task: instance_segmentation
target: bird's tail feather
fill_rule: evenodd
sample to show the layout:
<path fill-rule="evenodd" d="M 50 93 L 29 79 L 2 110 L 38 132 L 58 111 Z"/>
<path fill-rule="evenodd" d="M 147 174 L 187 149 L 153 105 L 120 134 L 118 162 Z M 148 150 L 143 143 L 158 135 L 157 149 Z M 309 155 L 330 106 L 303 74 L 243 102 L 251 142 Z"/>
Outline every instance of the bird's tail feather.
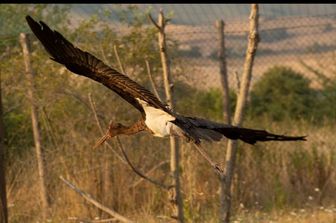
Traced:
<path fill-rule="evenodd" d="M 236 127 L 231 127 L 227 128 L 222 128 L 216 129 L 216 131 L 221 133 L 222 134 L 226 137 L 230 139 L 236 140 L 239 139 L 249 144 L 254 144 L 259 141 L 306 141 L 306 136 L 291 136 L 281 135 L 270 133 L 264 130 L 260 130 L 244 128 Z"/>

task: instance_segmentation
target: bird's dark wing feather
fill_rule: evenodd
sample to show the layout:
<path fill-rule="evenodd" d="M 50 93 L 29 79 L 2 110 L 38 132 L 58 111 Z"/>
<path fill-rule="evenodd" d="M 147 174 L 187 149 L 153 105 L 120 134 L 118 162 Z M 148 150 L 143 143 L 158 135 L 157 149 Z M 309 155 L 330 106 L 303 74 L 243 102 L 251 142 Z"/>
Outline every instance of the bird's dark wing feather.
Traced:
<path fill-rule="evenodd" d="M 251 129 L 247 128 L 243 128 L 225 124 L 215 122 L 200 118 L 192 117 L 188 117 L 178 116 L 174 123 L 178 125 L 181 128 L 187 133 L 187 137 L 191 138 L 194 142 L 199 143 L 202 138 L 209 141 L 218 141 L 224 136 L 227 138 L 234 140 L 241 140 L 249 144 L 254 144 L 259 141 L 305 141 L 306 136 L 291 136 L 281 135 L 270 133 L 264 130 Z"/>
<path fill-rule="evenodd" d="M 143 108 L 136 99 L 136 97 L 146 102 L 151 106 L 162 109 L 170 114 L 172 112 L 162 104 L 157 97 L 156 97 L 149 91 L 131 79 L 105 64 L 100 60 L 91 54 L 76 47 L 62 36 L 61 34 L 56 31 L 52 31 L 46 24 L 41 21 L 38 23 L 29 16 L 25 16 L 28 24 L 35 35 L 40 41 L 48 52 L 52 57 L 51 59 L 63 65 L 71 71 L 79 75 L 85 76 L 98 82 L 101 83 L 115 92 L 135 107 L 145 116 Z"/>

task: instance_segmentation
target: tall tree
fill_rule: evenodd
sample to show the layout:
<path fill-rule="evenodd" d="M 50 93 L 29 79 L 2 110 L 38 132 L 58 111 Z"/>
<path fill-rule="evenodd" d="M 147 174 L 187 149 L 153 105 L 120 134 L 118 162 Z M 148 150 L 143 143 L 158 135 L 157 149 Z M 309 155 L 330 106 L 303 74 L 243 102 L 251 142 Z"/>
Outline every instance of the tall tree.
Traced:
<path fill-rule="evenodd" d="M 230 106 L 229 101 L 229 88 L 228 84 L 227 67 L 225 53 L 225 44 L 224 25 L 225 25 L 223 20 L 217 20 L 216 25 L 218 30 L 219 46 L 219 55 L 220 74 L 222 87 L 223 97 L 223 115 L 224 121 L 228 124 L 232 123 L 231 122 Z"/>
<path fill-rule="evenodd" d="M 252 69 L 255 55 L 259 39 L 258 38 L 258 4 L 252 4 L 251 7 L 249 32 L 248 43 L 246 53 L 241 85 L 239 90 L 239 94 L 233 120 L 233 124 L 237 126 L 241 125 L 243 121 L 244 109 L 246 104 L 247 98 L 249 91 L 250 83 L 252 75 Z M 230 223 L 231 203 L 231 188 L 235 165 L 237 150 L 237 141 L 233 140 L 229 140 L 228 143 L 226 155 L 224 179 L 221 179 L 221 188 L 220 203 L 221 209 L 220 218 L 220 222 L 225 223 Z"/>
<path fill-rule="evenodd" d="M 37 101 L 35 97 L 35 93 L 34 74 L 31 64 L 30 52 L 29 39 L 26 33 L 20 33 L 20 43 L 22 47 L 25 70 L 28 80 L 29 85 L 28 90 L 28 95 L 31 105 L 31 115 L 33 132 L 34 138 L 36 155 L 38 167 L 39 180 L 41 197 L 42 207 L 42 214 L 43 220 L 47 220 L 49 213 L 49 207 L 50 207 L 46 183 L 46 168 L 43 150 L 41 146 L 41 141 L 40 130 L 38 120 L 38 112 Z"/>
<path fill-rule="evenodd" d="M 180 185 L 179 159 L 179 146 L 177 138 L 170 136 L 170 169 L 172 177 L 172 184 L 173 186 L 169 194 L 173 208 L 173 217 L 177 219 L 180 223 L 184 223 L 183 202 Z M 163 79 L 165 91 L 166 98 L 166 102 L 171 109 L 174 110 L 175 104 L 173 93 L 173 83 L 171 77 L 170 65 L 170 61 L 168 56 L 167 49 L 165 29 L 168 21 L 164 16 L 163 10 L 160 10 L 157 24 L 150 16 L 151 20 L 158 30 L 158 40 L 159 44 L 161 61 L 163 70 Z"/>

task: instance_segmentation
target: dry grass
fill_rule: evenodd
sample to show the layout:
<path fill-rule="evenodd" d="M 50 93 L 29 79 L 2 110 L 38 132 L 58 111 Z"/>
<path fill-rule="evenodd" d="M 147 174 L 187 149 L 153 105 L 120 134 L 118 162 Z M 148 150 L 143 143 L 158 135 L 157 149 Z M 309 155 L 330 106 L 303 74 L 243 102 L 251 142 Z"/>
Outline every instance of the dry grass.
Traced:
<path fill-rule="evenodd" d="M 318 223 L 336 223 L 336 209 L 334 206 L 327 208 L 323 207 L 312 209 L 301 209 L 295 210 L 297 209 L 282 211 L 283 210 L 272 211 L 271 213 L 267 213 L 258 211 L 251 211 L 245 210 L 241 213 L 237 215 L 233 221 L 233 223 L 252 223 L 256 222 L 261 223 L 313 223 L 311 222 Z"/>
<path fill-rule="evenodd" d="M 300 134 L 305 133 L 309 134 L 308 142 L 298 143 L 278 143 L 274 142 L 261 144 L 254 147 L 247 145 L 241 145 L 234 185 L 234 216 L 235 222 L 335 222 L 336 179 L 335 150 L 336 142 L 333 138 L 334 126 L 316 127 L 298 123 L 291 128 L 290 134 Z M 131 186 L 140 179 L 109 149 L 104 147 L 94 152 L 91 147 L 98 135 L 94 132 L 84 133 L 79 130 L 70 130 L 64 140 L 64 144 L 57 149 L 47 148 L 48 173 L 48 180 L 52 202 L 52 216 L 53 222 L 63 222 L 72 217 L 84 219 L 107 218 L 106 216 L 67 187 L 57 178 L 60 174 L 107 206 L 132 219 L 136 219 L 140 222 L 168 222 L 169 210 L 166 192 L 159 189 L 145 181 L 133 187 Z M 218 204 L 218 181 L 212 170 L 188 143 L 182 145 L 182 180 L 185 211 L 187 222 L 217 222 Z M 9 198 L 11 222 L 36 222 L 39 218 L 39 194 L 34 153 L 32 149 L 26 155 L 9 167 Z M 132 137 L 123 137 L 122 140 L 133 163 L 145 173 L 160 161 L 168 159 L 169 151 L 165 140 L 158 139 L 146 134 L 142 134 Z M 207 151 L 218 160 L 224 160 L 223 143 L 210 145 L 206 143 Z M 168 176 L 169 168 L 164 165 L 149 175 L 164 182 L 169 182 Z M 265 122 L 257 127 L 269 126 L 266 128 L 275 132 L 289 132 L 286 128 L 287 124 L 269 125 Z M 82 134 L 88 134 L 85 138 Z"/>

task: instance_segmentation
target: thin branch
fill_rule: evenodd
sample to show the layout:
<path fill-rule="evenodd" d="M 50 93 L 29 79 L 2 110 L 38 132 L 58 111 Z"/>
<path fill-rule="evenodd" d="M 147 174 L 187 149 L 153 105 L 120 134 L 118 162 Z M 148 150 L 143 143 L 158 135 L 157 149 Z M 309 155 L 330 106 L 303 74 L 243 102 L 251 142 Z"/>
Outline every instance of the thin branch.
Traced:
<path fill-rule="evenodd" d="M 71 183 L 65 179 L 61 176 L 58 177 L 69 187 L 76 192 L 81 196 L 87 201 L 95 206 L 106 213 L 117 219 L 122 222 L 129 223 L 133 223 L 135 222 L 121 215 L 115 211 L 103 205 L 91 197 L 91 195 L 81 190 Z"/>
<path fill-rule="evenodd" d="M 163 189 L 168 190 L 172 187 L 171 186 L 165 185 L 152 179 L 148 177 L 142 173 L 135 167 L 134 166 L 129 159 L 118 136 L 116 136 L 117 143 L 119 148 L 123 154 L 125 159 L 126 160 L 128 164 L 135 173 L 144 179 L 157 186 Z"/>
<path fill-rule="evenodd" d="M 162 30 L 162 28 L 157 24 L 149 12 L 148 17 L 149 19 L 157 29 L 161 32 Z"/>
<path fill-rule="evenodd" d="M 223 115 L 224 121 L 228 124 L 232 123 L 231 122 L 231 117 L 230 106 L 229 91 L 228 76 L 227 67 L 226 56 L 225 51 L 226 53 L 225 44 L 225 40 L 224 29 L 225 25 L 223 20 L 219 20 L 215 22 L 218 30 L 219 48 L 219 55 L 218 59 L 220 68 L 220 74 L 222 87 L 223 99 Z"/>
<path fill-rule="evenodd" d="M 81 95 L 77 94 L 74 92 L 70 91 L 67 89 L 60 89 L 56 91 L 56 94 L 61 94 L 70 96 L 74 98 L 79 102 L 83 104 L 89 111 L 90 109 L 90 107 L 87 102 Z M 100 114 L 98 114 L 96 115 L 100 118 L 104 118 L 104 116 Z"/>
<path fill-rule="evenodd" d="M 118 46 L 114 45 L 114 51 L 118 64 L 121 71 L 125 74 L 125 70 L 121 62 L 117 48 L 117 47 Z"/>
<path fill-rule="evenodd" d="M 94 115 L 95 120 L 101 134 L 103 135 L 104 133 L 99 120 L 97 113 L 96 107 L 93 99 L 91 93 L 88 94 L 90 95 L 88 95 L 91 108 L 92 111 Z M 122 162 L 126 164 L 127 162 L 122 158 L 118 152 L 114 150 L 112 146 L 106 141 L 105 140 L 105 145 L 110 149 L 111 149 L 114 154 L 115 152 L 115 154 L 119 160 L 123 161 Z"/>
<path fill-rule="evenodd" d="M 237 71 L 234 72 L 236 78 L 237 90 L 238 93 L 240 90 L 240 80 L 239 75 Z"/>
<path fill-rule="evenodd" d="M 162 22 L 159 22 L 159 25 L 161 28 L 163 32 L 165 28 L 167 23 L 167 20 L 164 16 L 163 10 L 164 9 L 160 8 L 160 12 L 159 12 L 161 19 L 162 17 Z"/>
<path fill-rule="evenodd" d="M 89 92 L 88 96 L 90 104 L 91 109 L 94 115 L 95 120 L 101 134 L 103 134 L 104 133 L 102 128 L 98 117 L 96 108 L 95 103 L 93 100 L 91 92 L 90 94 Z"/>
<path fill-rule="evenodd" d="M 326 85 L 327 87 L 327 85 L 332 83 L 332 79 L 331 79 L 328 77 L 322 72 L 317 69 L 314 68 L 306 63 L 302 60 L 300 58 L 299 62 L 302 66 L 312 73 L 317 77 L 317 81 L 325 87 Z"/>
<path fill-rule="evenodd" d="M 161 99 L 157 90 L 157 88 L 153 79 L 151 72 L 150 66 L 148 60 L 145 60 L 147 71 L 151 85 L 152 85 L 152 88 L 156 97 L 162 102 L 162 99 Z"/>
<path fill-rule="evenodd" d="M 151 168 L 148 172 L 145 173 L 145 175 L 148 175 L 153 172 L 157 169 L 164 165 L 169 163 L 169 160 L 165 160 L 167 161 L 163 161 L 159 163 L 155 166 Z M 135 187 L 141 183 L 144 179 L 145 178 L 140 178 L 139 180 L 134 183 L 130 187 L 134 188 Z"/>
<path fill-rule="evenodd" d="M 3 116 L 5 116 L 10 113 L 17 109 L 19 107 L 23 105 L 19 102 L 16 102 L 18 103 L 10 106 L 11 107 L 6 108 L 6 111 L 3 111 Z"/>
<path fill-rule="evenodd" d="M 46 129 L 46 132 L 48 137 L 51 142 L 51 144 L 55 147 L 53 148 L 58 148 L 57 144 L 56 135 L 57 131 L 52 127 L 51 122 L 45 108 L 45 106 L 41 106 L 41 110 L 43 115 L 40 117 L 43 119 L 44 125 Z"/>
<path fill-rule="evenodd" d="M 102 43 L 98 44 L 100 45 L 100 51 L 101 49 L 102 56 L 106 64 L 108 61 L 108 60 L 105 53 Z"/>

